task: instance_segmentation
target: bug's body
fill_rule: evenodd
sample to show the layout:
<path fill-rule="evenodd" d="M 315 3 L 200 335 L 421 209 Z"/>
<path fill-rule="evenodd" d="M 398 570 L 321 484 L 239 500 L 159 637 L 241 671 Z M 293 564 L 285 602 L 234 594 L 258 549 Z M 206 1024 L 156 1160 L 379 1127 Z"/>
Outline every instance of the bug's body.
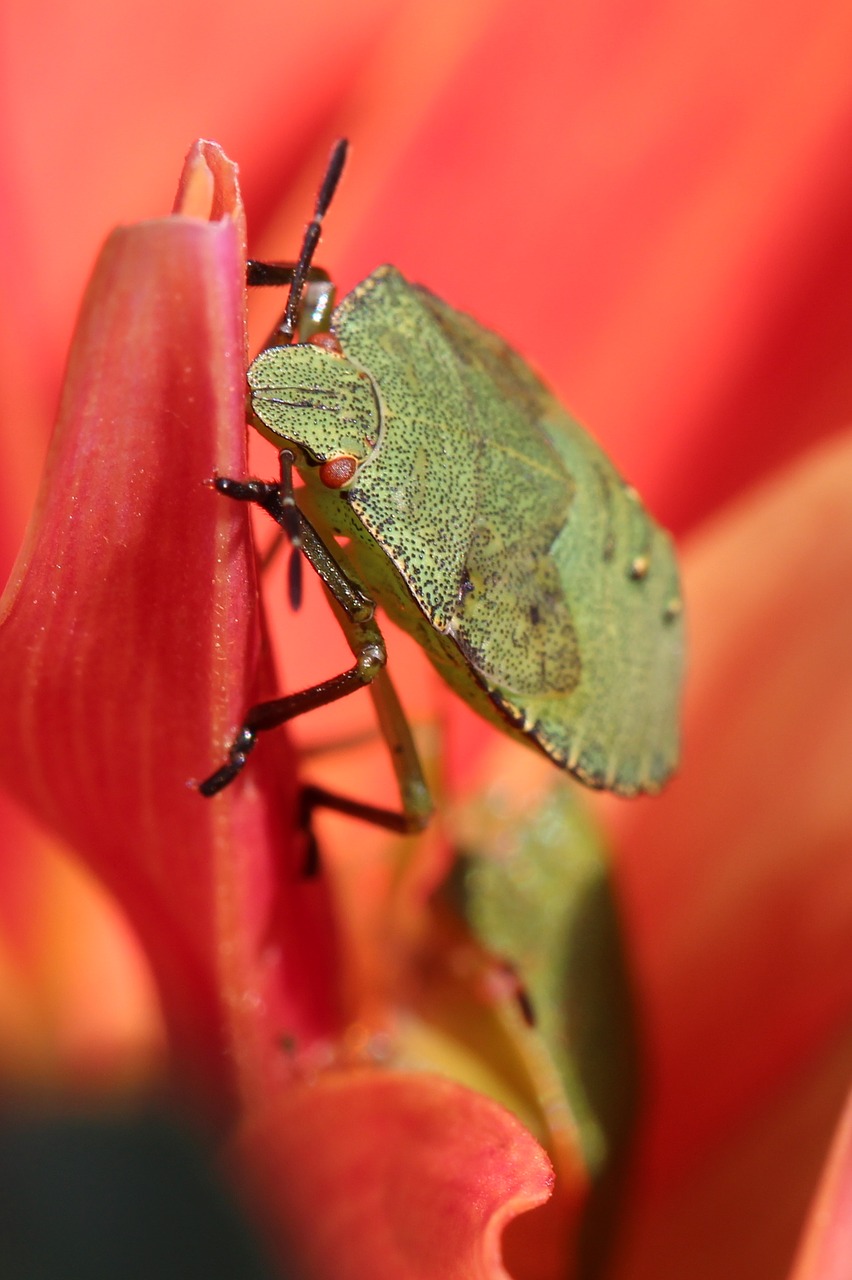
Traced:
<path fill-rule="evenodd" d="M 388 267 L 381 267 L 347 296 L 334 312 L 330 330 L 341 352 L 310 344 L 269 347 L 249 369 L 252 420 L 279 447 L 291 447 L 306 485 L 299 503 L 329 546 L 335 533 L 352 539 L 334 554 L 356 582 L 420 642 L 441 674 L 476 710 L 514 736 L 533 744 L 589 784 L 627 794 L 658 788 L 675 765 L 683 638 L 677 570 L 671 543 L 591 438 L 572 420 L 521 358 L 496 336 Z M 340 456 L 357 460 L 354 474 L 343 489 L 326 487 L 322 463 Z"/>

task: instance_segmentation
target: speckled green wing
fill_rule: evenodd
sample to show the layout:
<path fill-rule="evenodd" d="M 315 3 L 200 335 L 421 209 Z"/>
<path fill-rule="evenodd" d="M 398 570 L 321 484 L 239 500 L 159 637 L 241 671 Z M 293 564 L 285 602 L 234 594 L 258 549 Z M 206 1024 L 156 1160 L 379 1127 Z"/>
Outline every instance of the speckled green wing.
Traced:
<path fill-rule="evenodd" d="M 506 710 L 551 756 L 592 784 L 626 792 L 655 788 L 673 769 L 678 751 L 678 716 L 683 654 L 682 619 L 677 568 L 671 541 L 646 512 L 634 490 L 625 484 L 593 439 L 573 421 L 530 370 L 502 340 L 431 296 L 428 301 L 463 363 L 467 382 L 476 389 L 475 404 L 483 407 L 490 387 L 492 397 L 524 407 L 528 436 L 544 436 L 558 453 L 572 498 L 565 520 L 548 547 L 547 557 L 571 614 L 578 643 L 580 674 L 568 699 L 545 682 L 534 692 L 506 679 L 495 692 L 506 703 Z M 506 464 L 491 484 L 507 493 L 512 489 L 511 458 L 503 453 Z M 530 614 L 529 627 L 542 624 Z"/>
<path fill-rule="evenodd" d="M 363 524 L 400 570 L 408 590 L 431 622 L 433 638 L 404 618 L 454 687 L 478 707 L 590 784 L 627 794 L 657 788 L 676 764 L 683 639 L 678 575 L 670 538 L 657 526 L 593 440 L 570 418 L 530 369 L 502 340 L 424 290 L 408 284 L 393 267 L 382 267 L 351 293 L 337 310 L 334 327 L 346 355 L 369 373 L 382 401 L 383 435 L 374 455 L 360 471 L 348 498 Z M 398 616 L 399 583 L 386 601 L 374 580 L 367 583 Z M 489 708 L 471 690 L 474 680 L 487 695 Z M 455 645 L 456 661 L 447 658 L 447 645 Z"/>

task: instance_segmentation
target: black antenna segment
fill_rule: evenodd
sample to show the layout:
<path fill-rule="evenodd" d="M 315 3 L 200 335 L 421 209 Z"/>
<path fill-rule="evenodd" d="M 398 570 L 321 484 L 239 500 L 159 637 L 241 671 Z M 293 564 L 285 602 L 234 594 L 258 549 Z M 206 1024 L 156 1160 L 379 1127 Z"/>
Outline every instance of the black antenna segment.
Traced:
<path fill-rule="evenodd" d="M 320 237 L 322 222 L 338 185 L 345 164 L 348 148 L 348 139 L 339 139 L 332 149 L 326 171 L 317 196 L 313 218 L 306 228 L 298 260 L 294 268 L 284 316 L 277 330 L 278 340 L 285 344 L 290 342 L 297 328 L 299 308 L 306 279 Z"/>

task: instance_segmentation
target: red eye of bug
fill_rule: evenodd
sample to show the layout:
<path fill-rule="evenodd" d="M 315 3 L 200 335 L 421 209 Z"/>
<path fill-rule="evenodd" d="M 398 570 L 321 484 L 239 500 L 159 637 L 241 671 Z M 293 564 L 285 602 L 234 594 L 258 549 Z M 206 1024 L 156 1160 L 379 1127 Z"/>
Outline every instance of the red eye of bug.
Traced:
<path fill-rule="evenodd" d="M 322 483 L 330 489 L 340 489 L 352 479 L 357 471 L 358 461 L 353 456 L 343 455 L 329 460 L 322 464 L 319 470 L 319 476 Z"/>

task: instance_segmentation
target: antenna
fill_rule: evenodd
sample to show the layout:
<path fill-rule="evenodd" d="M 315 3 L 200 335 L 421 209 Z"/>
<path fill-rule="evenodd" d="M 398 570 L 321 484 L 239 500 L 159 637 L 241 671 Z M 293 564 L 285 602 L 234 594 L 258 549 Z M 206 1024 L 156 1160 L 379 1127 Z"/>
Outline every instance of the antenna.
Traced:
<path fill-rule="evenodd" d="M 325 175 L 317 196 L 313 218 L 306 228 L 298 260 L 294 268 L 284 316 L 277 330 L 281 342 L 285 344 L 291 341 L 298 324 L 298 314 L 305 283 L 315 250 L 319 241 L 323 219 L 337 188 L 346 160 L 348 145 L 347 139 L 339 139 L 332 149 Z"/>

